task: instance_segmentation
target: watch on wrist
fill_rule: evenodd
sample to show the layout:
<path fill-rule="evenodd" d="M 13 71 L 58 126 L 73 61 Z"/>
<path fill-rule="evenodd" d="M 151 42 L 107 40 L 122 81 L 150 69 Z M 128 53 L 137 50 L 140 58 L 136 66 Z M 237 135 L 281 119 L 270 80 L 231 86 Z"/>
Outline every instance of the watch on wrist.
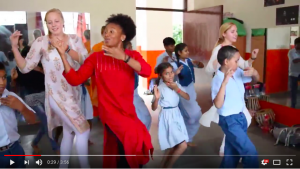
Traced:
<path fill-rule="evenodd" d="M 131 57 L 127 55 L 126 54 L 125 57 L 126 59 L 123 61 L 126 63 L 128 63 Z M 126 57 L 127 56 L 127 59 Z"/>
<path fill-rule="evenodd" d="M 251 60 L 255 60 L 257 58 L 251 57 Z"/>
<path fill-rule="evenodd" d="M 68 45 L 66 50 L 65 53 L 68 53 L 71 49 L 69 45 Z"/>

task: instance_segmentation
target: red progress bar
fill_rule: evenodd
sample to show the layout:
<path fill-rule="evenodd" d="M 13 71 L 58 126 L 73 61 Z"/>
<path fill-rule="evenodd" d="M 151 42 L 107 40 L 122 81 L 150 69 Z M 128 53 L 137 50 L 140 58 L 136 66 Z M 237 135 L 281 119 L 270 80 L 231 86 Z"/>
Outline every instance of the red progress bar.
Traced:
<path fill-rule="evenodd" d="M 3 155 L 6 156 L 42 156 L 40 155 Z"/>

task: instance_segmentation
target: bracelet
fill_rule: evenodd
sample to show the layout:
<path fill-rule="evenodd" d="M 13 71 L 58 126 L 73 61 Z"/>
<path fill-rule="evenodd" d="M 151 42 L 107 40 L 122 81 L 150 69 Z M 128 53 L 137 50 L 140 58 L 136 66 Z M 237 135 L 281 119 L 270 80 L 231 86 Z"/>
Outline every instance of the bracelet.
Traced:
<path fill-rule="evenodd" d="M 251 57 L 251 60 L 255 60 L 256 58 Z"/>
<path fill-rule="evenodd" d="M 69 45 L 68 46 L 65 53 L 68 53 L 71 49 Z"/>
<path fill-rule="evenodd" d="M 175 92 L 180 93 L 181 90 L 179 89 Z"/>
<path fill-rule="evenodd" d="M 125 57 L 128 56 L 126 60 L 123 61 L 126 63 L 128 63 L 131 57 L 130 57 L 127 55 L 125 55 Z"/>

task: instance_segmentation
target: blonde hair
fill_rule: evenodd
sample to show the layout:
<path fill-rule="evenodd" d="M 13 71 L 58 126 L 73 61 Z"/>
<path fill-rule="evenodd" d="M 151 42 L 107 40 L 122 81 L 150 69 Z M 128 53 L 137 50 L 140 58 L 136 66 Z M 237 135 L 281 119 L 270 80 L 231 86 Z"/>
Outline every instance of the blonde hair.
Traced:
<path fill-rule="evenodd" d="M 64 23 L 64 18 L 62 12 L 58 9 L 55 8 L 48 10 L 45 16 L 44 22 L 45 21 L 47 23 L 46 17 L 47 19 L 48 14 L 52 13 L 56 12 L 55 13 L 59 14 L 63 21 Z M 49 43 L 48 46 L 48 50 L 49 50 L 53 49 L 52 45 Z M 49 37 L 51 37 L 51 33 L 48 28 L 48 33 Z"/>
<path fill-rule="evenodd" d="M 227 22 L 227 23 L 222 24 L 219 30 L 219 38 L 215 45 L 215 47 L 221 44 L 225 41 L 225 39 L 223 35 L 225 33 L 233 26 L 235 26 L 235 24 L 231 22 Z"/>

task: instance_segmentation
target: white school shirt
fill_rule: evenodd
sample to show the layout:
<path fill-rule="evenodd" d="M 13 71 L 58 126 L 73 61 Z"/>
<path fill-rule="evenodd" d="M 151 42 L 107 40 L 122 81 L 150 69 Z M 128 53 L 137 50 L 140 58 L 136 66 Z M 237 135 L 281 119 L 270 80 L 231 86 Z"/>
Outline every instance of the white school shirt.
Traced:
<path fill-rule="evenodd" d="M 244 95 L 245 92 L 244 83 L 248 83 L 252 81 L 252 79 L 253 78 L 244 76 L 244 73 L 242 69 L 238 68 L 235 72 L 233 76 L 233 78 L 230 78 L 226 86 L 225 93 L 225 97 L 223 105 L 220 109 L 217 110 L 220 115 L 224 116 L 228 116 L 242 112 L 243 112 L 245 106 Z M 219 70 L 218 71 L 212 81 L 211 93 L 212 99 L 213 100 L 214 100 L 218 93 L 220 89 L 222 83 L 224 79 L 224 73 Z"/>
<path fill-rule="evenodd" d="M 169 57 L 168 60 L 169 64 L 170 63 L 177 60 L 176 57 L 175 53 L 172 53 L 172 58 L 170 58 L 168 54 L 169 53 L 165 52 L 163 53 L 157 57 L 155 68 L 160 64 L 162 63 L 164 58 L 167 57 Z"/>
<path fill-rule="evenodd" d="M 218 62 L 217 66 L 216 70 L 213 65 L 213 63 L 216 59 L 217 61 L 217 56 L 220 49 L 221 49 L 222 45 L 221 44 L 217 46 L 213 49 L 213 50 L 212 54 L 208 63 L 206 66 L 205 70 L 207 73 L 211 73 L 211 74 L 215 72 L 217 72 L 218 69 L 219 71 L 220 65 Z M 238 67 L 240 67 L 242 69 L 248 68 L 250 66 L 247 60 L 246 62 L 241 56 L 238 62 Z"/>
<path fill-rule="evenodd" d="M 21 114 L 10 108 L 1 104 L 0 107 L 0 147 L 2 147 L 19 140 L 20 136 L 18 132 L 18 119 L 25 121 L 24 117 Z M 4 98 L 8 96 L 9 95 L 13 96 L 20 100 L 28 109 L 35 113 L 21 98 L 14 93 L 13 92 L 9 92 L 6 88 L 2 94 L 2 98 Z"/>
<path fill-rule="evenodd" d="M 172 89 L 167 86 L 164 82 L 160 81 L 158 88 L 159 94 L 160 92 L 160 97 L 158 103 L 162 108 L 165 107 L 177 107 L 179 103 L 180 99 L 180 97 L 178 93 Z M 186 92 L 184 88 L 178 83 L 176 81 L 176 83 L 178 87 L 181 91 Z M 155 100 L 155 96 L 153 96 L 152 104 Z"/>
<path fill-rule="evenodd" d="M 293 60 L 296 59 L 300 59 L 300 52 L 296 51 L 296 49 L 294 48 L 290 50 L 288 54 L 289 62 L 289 76 L 290 76 L 298 77 L 300 74 L 300 63 L 293 63 Z"/>

